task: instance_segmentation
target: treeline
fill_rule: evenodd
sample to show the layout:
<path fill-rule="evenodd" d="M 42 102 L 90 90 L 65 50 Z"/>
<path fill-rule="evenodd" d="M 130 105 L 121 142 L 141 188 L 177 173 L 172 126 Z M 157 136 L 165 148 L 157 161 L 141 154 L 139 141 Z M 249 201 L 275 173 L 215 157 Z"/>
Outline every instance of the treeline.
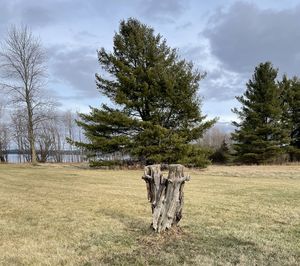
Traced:
<path fill-rule="evenodd" d="M 43 119 L 35 124 L 34 131 L 37 161 L 41 163 L 50 161 L 51 162 L 80 162 L 85 159 L 85 155 L 84 151 L 77 148 L 67 142 L 66 139 L 71 138 L 82 141 L 84 138 L 81 128 L 79 128 L 75 122 L 75 119 L 78 118 L 76 114 L 70 111 L 61 112 L 57 110 L 53 110 Z M 16 109 L 8 111 L 4 107 L 0 113 L 0 162 L 17 162 L 21 163 L 26 162 L 32 162 L 32 156 L 28 134 L 28 121 L 24 111 Z M 13 155 L 18 155 L 13 160 L 9 160 L 9 157 Z"/>

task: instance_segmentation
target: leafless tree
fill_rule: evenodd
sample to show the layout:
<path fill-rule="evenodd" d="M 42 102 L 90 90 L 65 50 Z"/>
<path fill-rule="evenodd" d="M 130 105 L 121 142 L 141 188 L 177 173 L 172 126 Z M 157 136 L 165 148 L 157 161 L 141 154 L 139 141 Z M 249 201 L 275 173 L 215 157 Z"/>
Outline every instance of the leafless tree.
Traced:
<path fill-rule="evenodd" d="M 224 140 L 228 143 L 230 140 L 230 136 L 226 133 L 216 126 L 210 128 L 199 141 L 199 143 L 201 146 L 210 148 L 214 150 L 220 148 Z"/>
<path fill-rule="evenodd" d="M 36 165 L 37 161 L 35 142 L 35 128 L 38 123 L 45 119 L 46 112 L 41 112 L 45 107 L 49 106 L 49 101 L 45 99 L 43 90 L 45 83 L 46 74 L 45 61 L 46 57 L 40 41 L 38 38 L 34 37 L 32 33 L 27 26 L 18 27 L 12 26 L 8 32 L 7 38 L 1 43 L 0 58 L 0 69 L 2 77 L 1 84 L 1 88 L 8 92 L 14 105 L 19 105 L 25 108 L 26 112 L 26 126 L 32 163 Z"/>
<path fill-rule="evenodd" d="M 83 151 L 76 149 L 66 142 L 66 138 L 71 136 L 77 140 L 82 140 L 83 136 L 81 130 L 73 120 L 77 118 L 76 113 L 69 111 L 62 112 L 56 111 L 50 113 L 49 110 L 48 118 L 41 121 L 42 122 L 37 123 L 34 129 L 35 136 L 37 160 L 40 162 L 82 162 L 84 159 Z M 23 108 L 15 108 L 11 116 L 12 140 L 17 146 L 19 153 L 19 162 L 26 162 L 30 161 L 30 156 L 28 156 L 28 151 L 30 148 L 28 134 L 26 129 L 27 121 L 27 115 Z M 42 117 L 44 116 L 36 114 L 37 117 Z"/>
<path fill-rule="evenodd" d="M 51 156 L 51 161 L 58 162 L 62 162 L 62 146 L 61 139 L 62 137 L 61 132 L 62 124 L 58 116 L 53 116 L 52 118 L 45 121 L 41 123 L 39 128 L 37 129 L 36 140 L 38 146 L 37 155 L 39 162 L 44 162 L 48 161 Z"/>
<path fill-rule="evenodd" d="M 8 124 L 5 119 L 4 115 L 4 106 L 3 102 L 0 102 L 0 162 L 7 162 L 8 160 L 8 152 L 10 140 L 9 128 Z"/>
<path fill-rule="evenodd" d="M 31 156 L 28 155 L 28 151 L 30 150 L 29 137 L 28 139 L 27 121 L 26 110 L 23 109 L 25 108 L 18 108 L 14 109 L 11 115 L 11 120 L 12 138 L 13 142 L 17 145 L 19 161 L 20 163 L 24 162 L 28 162 L 31 160 Z"/>
<path fill-rule="evenodd" d="M 0 123 L 0 162 L 7 162 L 8 160 L 8 152 L 7 154 L 9 147 L 9 129 L 7 125 Z"/>
<path fill-rule="evenodd" d="M 60 127 L 54 127 L 56 128 L 52 128 L 52 133 L 54 144 L 53 158 L 54 162 L 59 163 L 63 162 L 63 153 L 62 155 L 63 149 L 63 142 Z M 58 125 L 60 125 L 59 123 Z"/>
<path fill-rule="evenodd" d="M 69 110 L 63 114 L 62 120 L 64 124 L 65 132 L 65 137 L 67 138 L 74 139 L 75 137 L 75 131 L 76 125 L 75 121 L 76 117 L 74 113 Z M 70 151 L 71 161 L 72 163 L 75 160 L 73 152 L 73 146 L 70 144 L 68 144 L 68 150 Z"/>

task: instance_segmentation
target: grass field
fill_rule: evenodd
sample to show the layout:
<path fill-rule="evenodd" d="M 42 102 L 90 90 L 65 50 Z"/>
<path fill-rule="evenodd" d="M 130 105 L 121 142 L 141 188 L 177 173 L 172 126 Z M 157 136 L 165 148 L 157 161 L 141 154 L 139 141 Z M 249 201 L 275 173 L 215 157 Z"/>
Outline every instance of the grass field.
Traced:
<path fill-rule="evenodd" d="M 185 185 L 185 197 L 184 216 L 180 223 L 180 228 L 161 235 L 154 234 L 149 228 L 151 217 L 150 205 L 147 201 L 145 183 L 141 180 L 142 170 L 89 170 L 73 165 L 48 165 L 33 167 L 26 165 L 0 165 L 0 265 L 172 265 L 300 265 L 300 165 L 280 166 L 241 166 L 221 167 L 213 166 L 201 171 L 190 170 L 192 180 Z"/>

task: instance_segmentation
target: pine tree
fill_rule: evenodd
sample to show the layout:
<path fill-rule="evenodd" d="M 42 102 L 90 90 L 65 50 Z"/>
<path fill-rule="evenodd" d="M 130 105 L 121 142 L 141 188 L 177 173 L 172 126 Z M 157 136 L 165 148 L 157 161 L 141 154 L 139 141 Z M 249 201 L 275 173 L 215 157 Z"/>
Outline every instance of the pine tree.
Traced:
<path fill-rule="evenodd" d="M 245 92 L 242 96 L 236 97 L 242 106 L 239 110 L 236 108 L 232 111 L 238 115 L 240 121 L 232 123 L 237 127 L 233 135 L 233 139 L 235 142 L 235 148 L 238 161 L 245 163 L 253 163 L 258 164 L 271 162 L 277 159 L 285 150 L 289 143 L 289 131 L 284 126 L 281 119 L 283 112 L 282 108 L 281 91 L 276 80 L 278 72 L 278 70 L 273 68 L 271 62 L 261 63 L 261 64 L 255 68 L 254 74 L 247 84 L 247 88 Z"/>
<path fill-rule="evenodd" d="M 100 108 L 91 108 L 90 114 L 80 114 L 81 120 L 77 122 L 84 130 L 90 143 L 75 143 L 76 145 L 96 153 L 106 153 L 121 152 L 132 156 L 145 163 L 154 163 L 158 162 L 167 163 L 185 162 L 203 166 L 208 162 L 207 158 L 200 149 L 190 143 L 202 136 L 203 132 L 214 124 L 215 120 L 204 121 L 206 117 L 201 114 L 201 102 L 198 94 L 199 82 L 204 76 L 194 69 L 192 63 L 180 59 L 175 49 L 171 49 L 160 35 L 155 35 L 153 29 L 135 19 L 129 19 L 120 23 L 119 32 L 115 34 L 113 52 L 107 52 L 103 47 L 98 53 L 98 59 L 101 66 L 108 74 L 107 76 L 96 74 L 97 87 L 102 94 L 108 97 L 113 104 L 113 108 L 103 104 Z M 109 74 L 110 78 L 106 78 Z"/>
<path fill-rule="evenodd" d="M 289 80 L 285 74 L 281 82 L 280 81 L 280 85 L 282 96 L 282 101 L 283 115 L 282 119 L 284 127 L 289 129 L 290 135 L 290 144 L 289 149 L 290 159 L 293 161 L 300 160 L 300 82 L 299 78 L 295 77 Z"/>
<path fill-rule="evenodd" d="M 291 112 L 292 129 L 291 132 L 291 146 L 293 147 L 292 156 L 292 160 L 300 160 L 300 79 L 295 77 L 292 81 L 292 84 L 289 97 L 289 105 Z"/>
<path fill-rule="evenodd" d="M 226 164 L 230 162 L 232 160 L 232 156 L 231 155 L 230 150 L 226 141 L 225 138 L 224 139 L 220 147 L 216 149 L 210 157 L 209 157 L 212 161 L 212 163 L 222 164 Z"/>

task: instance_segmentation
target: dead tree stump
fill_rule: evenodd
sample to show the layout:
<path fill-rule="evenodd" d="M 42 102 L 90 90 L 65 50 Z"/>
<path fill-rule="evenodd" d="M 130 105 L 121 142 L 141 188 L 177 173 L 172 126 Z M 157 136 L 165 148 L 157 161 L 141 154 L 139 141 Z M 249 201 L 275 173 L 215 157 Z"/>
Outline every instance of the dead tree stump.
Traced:
<path fill-rule="evenodd" d="M 151 202 L 152 214 L 153 217 L 152 222 L 152 227 L 155 231 L 160 232 L 170 228 L 175 225 L 181 220 L 182 216 L 182 211 L 184 199 L 184 194 L 183 190 L 185 181 L 190 181 L 190 176 L 184 176 L 184 166 L 177 164 L 173 164 L 169 166 L 169 173 L 167 178 L 163 177 L 160 165 L 150 165 L 145 167 L 143 178 L 146 183 L 148 200 Z"/>

